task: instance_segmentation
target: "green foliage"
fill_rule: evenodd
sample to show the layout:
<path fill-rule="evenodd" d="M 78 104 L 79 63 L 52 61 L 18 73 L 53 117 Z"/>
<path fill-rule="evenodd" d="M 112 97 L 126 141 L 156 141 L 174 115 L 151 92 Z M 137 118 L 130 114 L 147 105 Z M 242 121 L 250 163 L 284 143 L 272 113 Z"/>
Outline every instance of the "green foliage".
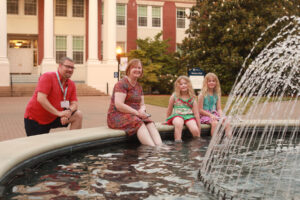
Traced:
<path fill-rule="evenodd" d="M 186 32 L 189 36 L 184 39 L 180 47 L 181 51 L 179 57 L 182 68 L 186 69 L 194 67 L 199 67 L 206 72 L 213 72 L 217 74 L 221 83 L 223 94 L 229 93 L 238 73 L 239 73 L 245 59 L 249 54 L 254 44 L 264 31 L 270 25 L 278 18 L 284 16 L 299 15 L 300 11 L 300 0 L 198 0 L 196 5 L 191 10 L 190 17 L 190 27 Z M 249 63 L 277 33 L 280 30 L 275 28 L 266 34 L 250 57 Z"/>
<path fill-rule="evenodd" d="M 159 106 L 167 108 L 169 103 L 170 95 L 146 95 L 144 96 L 145 104 L 153 105 L 158 106 Z M 222 109 L 224 109 L 227 101 L 228 100 L 228 96 L 222 96 L 221 99 L 221 105 Z"/>
<path fill-rule="evenodd" d="M 161 40 L 162 33 L 158 33 L 153 39 L 149 38 L 143 39 L 137 39 L 137 44 L 139 48 L 137 50 L 133 50 L 129 52 L 129 59 L 136 58 L 141 59 L 143 66 L 143 70 L 144 76 L 140 81 L 143 87 L 145 93 L 150 93 L 154 91 L 158 91 L 159 93 L 164 94 L 170 93 L 173 89 L 173 85 L 174 77 L 177 71 L 176 68 L 175 61 L 172 54 L 167 53 L 168 44 L 168 40 Z"/>

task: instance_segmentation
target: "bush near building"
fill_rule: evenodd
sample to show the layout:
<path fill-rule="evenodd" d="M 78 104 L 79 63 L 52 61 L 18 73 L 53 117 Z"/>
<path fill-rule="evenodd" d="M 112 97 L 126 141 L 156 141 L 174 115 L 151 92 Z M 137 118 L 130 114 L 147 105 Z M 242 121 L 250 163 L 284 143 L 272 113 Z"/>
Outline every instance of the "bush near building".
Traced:
<path fill-rule="evenodd" d="M 137 43 L 138 49 L 130 51 L 128 55 L 129 59 L 133 58 L 137 58 L 141 60 L 143 65 L 143 74 L 144 72 L 143 78 L 140 79 L 140 83 L 142 84 L 144 92 L 149 94 L 154 93 L 165 94 L 169 94 L 173 89 L 173 82 L 176 76 L 178 71 L 176 66 L 173 54 L 168 52 L 168 41 L 160 39 L 163 33 L 158 33 L 153 39 L 149 38 L 143 39 L 137 39 Z"/>

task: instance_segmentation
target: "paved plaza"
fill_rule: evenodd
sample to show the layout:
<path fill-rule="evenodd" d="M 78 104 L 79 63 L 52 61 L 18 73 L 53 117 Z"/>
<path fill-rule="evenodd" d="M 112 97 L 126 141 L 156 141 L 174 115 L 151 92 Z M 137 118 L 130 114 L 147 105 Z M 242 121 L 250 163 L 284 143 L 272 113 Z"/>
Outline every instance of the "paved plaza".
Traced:
<path fill-rule="evenodd" d="M 24 122 L 24 118 L 23 118 L 25 109 L 28 102 L 31 97 L 0 97 L 0 141 L 2 141 L 16 138 L 25 137 Z M 106 121 L 107 111 L 109 106 L 110 100 L 110 96 L 78 96 L 79 104 L 79 108 L 82 112 L 84 116 L 83 123 L 83 128 L 89 128 L 102 126 L 106 126 Z M 166 117 L 166 110 L 167 108 L 149 105 L 147 105 L 147 112 L 151 113 L 152 116 L 151 119 L 156 122 L 161 122 L 165 121 Z M 300 100 L 294 107 L 295 111 L 291 116 L 290 114 L 290 119 L 300 120 Z M 242 118 L 247 119 L 264 119 L 268 113 L 262 113 L 262 116 L 255 115 L 251 117 L 246 115 Z M 284 119 L 284 113 L 278 111 L 273 113 L 272 118 L 275 119 Z M 276 103 L 272 103 L 268 106 L 268 110 L 275 111 L 278 106 Z M 57 129 L 52 129 L 51 132 L 56 132 L 60 131 L 67 130 L 67 128 L 59 128 Z M 288 106 L 288 102 L 282 102 L 282 108 Z M 259 105 L 257 108 L 257 112 L 253 113 L 259 113 L 259 111 L 263 105 Z"/>
<path fill-rule="evenodd" d="M 23 137 L 26 136 L 24 128 L 24 114 L 26 106 L 31 97 L 0 97 L 0 141 Z M 110 101 L 110 96 L 78 96 L 79 104 L 79 108 L 82 112 L 84 117 L 83 122 L 83 128 L 88 128 L 102 126 L 106 126 L 106 116 Z M 147 112 L 151 113 L 152 117 L 150 118 L 156 122 L 160 122 L 165 120 L 166 112 L 166 108 L 155 106 L 147 105 Z M 67 130 L 67 128 L 59 128 L 57 129 L 52 129 L 51 132 L 59 132 L 57 131 Z"/>

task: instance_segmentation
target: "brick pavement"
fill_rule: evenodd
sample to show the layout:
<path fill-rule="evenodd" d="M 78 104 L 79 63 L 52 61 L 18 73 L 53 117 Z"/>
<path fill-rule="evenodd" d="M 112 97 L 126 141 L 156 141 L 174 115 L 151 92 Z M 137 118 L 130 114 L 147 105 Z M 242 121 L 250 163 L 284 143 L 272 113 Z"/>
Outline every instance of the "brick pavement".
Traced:
<path fill-rule="evenodd" d="M 24 126 L 23 117 L 26 105 L 31 97 L 0 97 L 0 141 L 12 139 L 21 137 L 25 137 L 25 133 Z M 110 101 L 110 96 L 79 96 L 79 108 L 83 113 L 84 117 L 83 122 L 83 128 L 88 128 L 100 126 L 106 126 L 106 116 L 108 108 Z M 151 118 L 156 122 L 164 122 L 166 113 L 166 108 L 155 106 L 147 105 L 147 112 L 151 113 L 152 117 Z M 299 100 L 295 106 L 294 112 L 290 115 L 290 119 L 300 119 L 300 102 Z M 285 115 L 281 112 L 277 112 L 271 117 L 274 119 L 280 119 L 285 118 Z M 251 118 L 259 119 L 259 118 L 263 119 L 268 113 L 263 113 L 263 116 L 244 116 L 243 119 L 253 119 Z M 274 103 L 269 105 L 268 110 L 275 110 L 277 105 Z M 67 130 L 67 128 L 60 128 L 51 130 L 51 132 L 56 132 L 64 130 Z M 283 107 L 288 106 L 288 102 L 282 102 Z M 259 111 L 263 105 L 259 105 L 256 110 Z"/>
<path fill-rule="evenodd" d="M 0 141 L 12 139 L 21 137 L 25 137 L 24 122 L 23 116 L 26 106 L 28 102 L 31 97 L 0 97 Z M 100 126 L 106 126 L 106 116 L 108 108 L 110 101 L 110 96 L 78 96 L 79 104 L 79 108 L 83 113 L 84 117 L 83 122 L 83 128 L 88 128 Z M 152 117 L 151 117 L 155 122 L 164 121 L 166 113 L 166 108 L 159 107 L 155 106 L 147 105 L 147 112 L 151 113 Z M 52 129 L 51 132 L 56 132 L 64 130 L 67 130 L 67 128 Z"/>

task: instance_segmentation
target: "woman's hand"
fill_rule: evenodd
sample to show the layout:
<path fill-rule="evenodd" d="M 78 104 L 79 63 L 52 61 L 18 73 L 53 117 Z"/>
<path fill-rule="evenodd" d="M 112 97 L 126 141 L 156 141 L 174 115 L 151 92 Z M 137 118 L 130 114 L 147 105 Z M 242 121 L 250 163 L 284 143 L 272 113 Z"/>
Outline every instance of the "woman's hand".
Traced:
<path fill-rule="evenodd" d="M 149 117 L 147 113 L 142 109 L 140 109 L 139 111 L 138 109 L 138 113 L 137 116 L 142 119 L 148 118 Z"/>

